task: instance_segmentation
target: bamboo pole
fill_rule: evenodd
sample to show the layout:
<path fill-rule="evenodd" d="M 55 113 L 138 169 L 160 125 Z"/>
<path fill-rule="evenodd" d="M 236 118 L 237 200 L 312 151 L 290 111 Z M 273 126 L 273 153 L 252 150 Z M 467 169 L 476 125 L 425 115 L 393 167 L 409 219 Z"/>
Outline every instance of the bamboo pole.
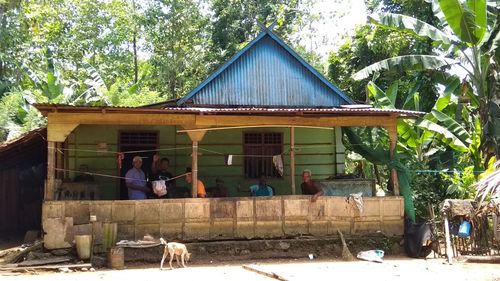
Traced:
<path fill-rule="evenodd" d="M 295 170 L 295 129 L 294 127 L 290 127 L 290 169 L 291 183 L 291 187 L 292 195 L 296 195 L 296 189 Z"/>

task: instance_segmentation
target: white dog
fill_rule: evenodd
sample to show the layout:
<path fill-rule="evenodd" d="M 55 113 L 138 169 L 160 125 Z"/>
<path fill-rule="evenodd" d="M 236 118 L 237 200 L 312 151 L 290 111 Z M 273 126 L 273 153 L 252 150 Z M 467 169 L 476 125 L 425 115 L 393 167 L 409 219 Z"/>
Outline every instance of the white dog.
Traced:
<path fill-rule="evenodd" d="M 178 259 L 179 255 L 181 257 L 182 267 L 186 267 L 185 264 L 185 260 L 187 263 L 190 259 L 191 254 L 188 252 L 186 247 L 184 244 L 175 242 L 171 242 L 167 243 L 167 241 L 160 237 L 160 241 L 162 245 L 165 245 L 164 251 L 160 266 L 160 270 L 162 270 L 164 261 L 169 254 L 170 256 L 170 262 L 169 260 L 170 269 L 173 269 L 172 265 L 172 261 L 175 254 L 176 261 L 179 267 L 180 267 L 179 261 Z"/>

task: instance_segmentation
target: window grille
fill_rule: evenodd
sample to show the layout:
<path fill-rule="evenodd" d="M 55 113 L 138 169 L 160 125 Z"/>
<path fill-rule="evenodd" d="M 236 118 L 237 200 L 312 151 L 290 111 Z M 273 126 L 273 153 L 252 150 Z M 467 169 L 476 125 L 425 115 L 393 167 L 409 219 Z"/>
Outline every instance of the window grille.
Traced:
<path fill-rule="evenodd" d="M 258 178 L 262 173 L 269 177 L 280 177 L 273 165 L 272 156 L 281 154 L 283 150 L 283 137 L 282 133 L 244 133 L 244 170 L 245 176 L 248 178 Z"/>

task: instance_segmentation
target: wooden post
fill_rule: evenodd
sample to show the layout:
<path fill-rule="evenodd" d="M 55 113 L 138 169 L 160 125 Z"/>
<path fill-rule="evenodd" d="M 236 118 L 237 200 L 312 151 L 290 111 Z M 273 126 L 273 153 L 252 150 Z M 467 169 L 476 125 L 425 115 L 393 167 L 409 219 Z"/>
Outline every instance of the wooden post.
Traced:
<path fill-rule="evenodd" d="M 453 263 L 452 262 L 453 251 L 451 247 L 451 242 L 450 237 L 449 226 L 448 217 L 447 213 L 443 213 L 444 221 L 445 238 L 446 250 L 445 250 L 448 261 L 449 264 Z"/>
<path fill-rule="evenodd" d="M 191 164 L 192 172 L 192 197 L 197 199 L 198 172 L 198 144 L 202 139 L 206 133 L 206 131 L 198 131 L 196 132 L 187 132 L 188 135 L 192 141 L 192 166 Z M 184 129 L 188 129 L 190 128 L 186 128 Z"/>
<path fill-rule="evenodd" d="M 193 141 L 192 144 L 192 196 L 193 198 L 197 198 L 197 194 L 198 174 L 198 141 Z"/>
<path fill-rule="evenodd" d="M 48 149 L 47 160 L 48 158 L 47 167 L 47 179 L 45 189 L 45 200 L 54 200 L 55 190 L 55 172 L 56 146 L 56 142 L 52 141 L 48 141 Z"/>
<path fill-rule="evenodd" d="M 290 131 L 290 169 L 291 183 L 291 187 L 292 195 L 296 195 L 296 190 L 295 171 L 295 141 L 294 143 L 295 135 L 295 128 L 291 126 Z"/>
<path fill-rule="evenodd" d="M 390 159 L 393 160 L 395 152 L 397 141 L 397 136 L 396 119 L 394 119 L 394 121 L 393 126 L 389 127 L 385 127 L 388 131 L 390 139 Z M 397 172 L 394 168 L 392 169 L 391 170 L 391 177 L 393 185 L 394 194 L 395 196 L 399 196 L 400 195 L 400 191 L 398 177 Z"/>

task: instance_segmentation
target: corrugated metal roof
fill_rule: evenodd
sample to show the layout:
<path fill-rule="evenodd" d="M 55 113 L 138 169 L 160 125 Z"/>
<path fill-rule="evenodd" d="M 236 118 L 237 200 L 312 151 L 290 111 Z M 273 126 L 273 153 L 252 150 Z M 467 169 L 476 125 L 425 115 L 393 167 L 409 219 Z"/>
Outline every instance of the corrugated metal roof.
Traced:
<path fill-rule="evenodd" d="M 197 87 L 179 101 L 177 105 L 182 105 L 190 99 L 194 105 L 256 106 L 305 107 L 327 106 L 331 107 L 354 103 L 350 99 L 304 60 L 269 29 L 266 29 L 219 69 Z"/>
<path fill-rule="evenodd" d="M 304 107 L 287 108 L 277 107 L 194 107 L 165 107 L 161 108 L 129 107 L 93 106 L 54 104 L 35 104 L 35 107 L 44 114 L 51 112 L 70 112 L 74 113 L 81 112 L 91 112 L 110 113 L 114 112 L 127 113 L 152 113 L 159 114 L 163 113 L 194 114 L 236 115 L 241 114 L 272 115 L 299 115 L 303 114 L 318 115 L 342 115 L 359 116 L 382 115 L 390 115 L 394 114 L 400 116 L 415 117 L 426 113 L 422 112 L 396 109 L 383 109 L 375 108 L 364 105 L 360 105 L 345 107 L 318 108 Z"/>

